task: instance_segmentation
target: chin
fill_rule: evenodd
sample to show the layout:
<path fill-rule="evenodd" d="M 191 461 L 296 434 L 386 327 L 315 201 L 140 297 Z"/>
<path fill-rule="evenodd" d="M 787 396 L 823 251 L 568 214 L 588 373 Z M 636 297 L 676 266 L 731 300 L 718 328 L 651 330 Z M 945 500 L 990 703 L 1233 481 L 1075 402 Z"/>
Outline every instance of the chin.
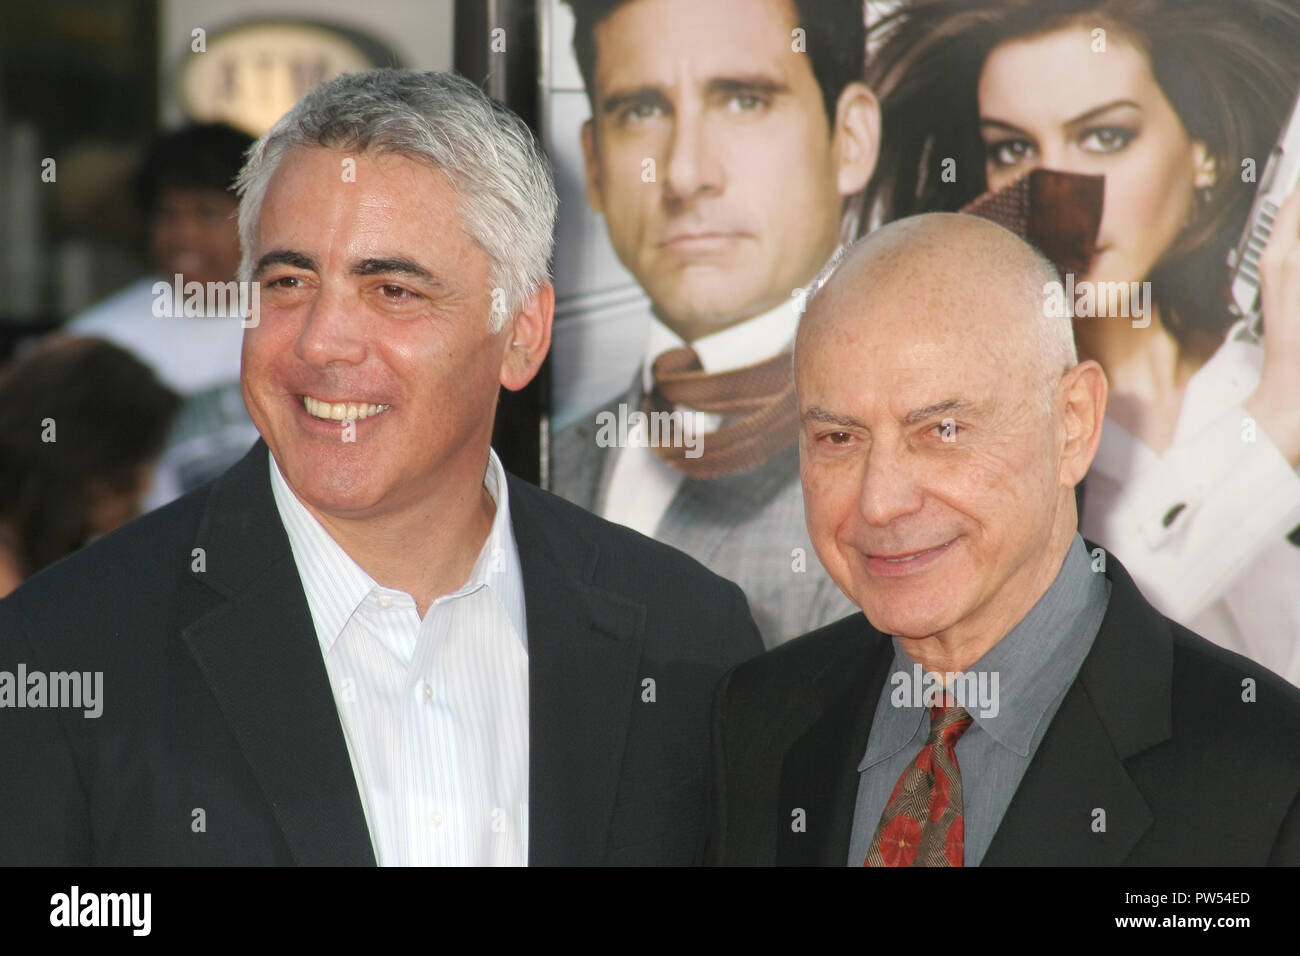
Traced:
<path fill-rule="evenodd" d="M 304 502 L 320 510 L 343 512 L 363 511 L 379 503 L 382 497 L 378 490 L 384 485 L 374 472 L 373 463 L 347 454 L 328 454 L 319 449 L 307 449 L 299 447 L 289 449 L 286 455 L 278 458 L 282 473 L 292 489 Z"/>
<path fill-rule="evenodd" d="M 926 638 L 945 630 L 953 624 L 955 616 L 948 608 L 938 608 L 931 602 L 904 601 L 872 599 L 864 595 L 864 600 L 857 601 L 871 625 L 882 633 L 907 638 Z"/>
<path fill-rule="evenodd" d="M 382 503 L 383 495 L 372 486 L 356 484 L 336 483 L 314 477 L 305 487 L 294 487 L 300 498 L 316 510 L 339 516 L 366 514 Z"/>
<path fill-rule="evenodd" d="M 748 311 L 753 301 L 737 299 L 737 290 L 754 289 L 755 283 L 727 272 L 714 272 L 710 275 L 693 277 L 679 275 L 678 280 L 665 288 L 662 295 L 656 294 L 652 299 L 668 315 L 681 324 L 688 324 L 700 327 L 725 326 L 734 322 L 736 317 Z"/>

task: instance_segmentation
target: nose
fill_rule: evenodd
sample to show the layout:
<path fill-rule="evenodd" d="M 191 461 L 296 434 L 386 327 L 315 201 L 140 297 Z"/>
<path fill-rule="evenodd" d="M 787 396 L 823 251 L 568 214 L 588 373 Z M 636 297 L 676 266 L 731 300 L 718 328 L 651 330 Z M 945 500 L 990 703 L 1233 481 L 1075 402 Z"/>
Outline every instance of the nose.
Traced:
<path fill-rule="evenodd" d="M 917 471 L 919 465 L 913 452 L 896 444 L 875 440 L 866 455 L 863 467 L 858 504 L 859 512 L 866 523 L 874 527 L 884 527 L 901 517 L 919 512 L 924 504 L 924 496 Z"/>
<path fill-rule="evenodd" d="M 313 367 L 324 368 L 336 365 L 357 365 L 364 361 L 368 350 L 359 318 L 360 308 L 354 308 L 343 290 L 333 289 L 325 282 L 304 312 L 303 323 L 295 344 L 295 353 L 304 363 Z"/>
<path fill-rule="evenodd" d="M 1042 168 L 1067 173 L 1088 174 L 1092 172 L 1087 156 L 1071 148 L 1068 142 L 1054 140 L 1049 142 L 1039 144 L 1037 157 L 1028 165 L 1028 169 Z"/>
<path fill-rule="evenodd" d="M 723 165 L 718 161 L 709 117 L 699 103 L 684 103 L 677 109 L 668 146 L 665 168 L 662 177 L 666 199 L 680 203 L 687 202 L 701 196 L 721 193 L 724 183 Z"/>

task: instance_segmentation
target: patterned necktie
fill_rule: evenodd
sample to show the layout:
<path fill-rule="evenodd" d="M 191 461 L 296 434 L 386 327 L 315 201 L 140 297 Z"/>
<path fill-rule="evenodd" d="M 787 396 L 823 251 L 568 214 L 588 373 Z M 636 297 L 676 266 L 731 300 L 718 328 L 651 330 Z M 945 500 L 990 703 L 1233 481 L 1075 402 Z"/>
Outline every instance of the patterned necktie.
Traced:
<path fill-rule="evenodd" d="M 652 364 L 653 389 L 643 397 L 642 410 L 647 416 L 675 412 L 679 407 L 723 416 L 724 422 L 719 428 L 700 436 L 702 454 L 694 458 L 686 456 L 687 443 L 674 433 L 680 425 L 666 418 L 675 437 L 654 447 L 658 457 L 691 479 L 708 480 L 746 471 L 760 466 L 794 444 L 798 438 L 798 420 L 791 353 L 787 351 L 754 365 L 715 373 L 705 372 L 694 349 L 677 347 L 660 354 Z"/>
<path fill-rule="evenodd" d="M 964 866 L 964 824 L 961 776 L 954 748 L 957 741 L 973 722 L 969 713 L 962 707 L 930 707 L 931 728 L 925 745 L 902 774 L 890 797 L 874 835 L 864 866 Z"/>

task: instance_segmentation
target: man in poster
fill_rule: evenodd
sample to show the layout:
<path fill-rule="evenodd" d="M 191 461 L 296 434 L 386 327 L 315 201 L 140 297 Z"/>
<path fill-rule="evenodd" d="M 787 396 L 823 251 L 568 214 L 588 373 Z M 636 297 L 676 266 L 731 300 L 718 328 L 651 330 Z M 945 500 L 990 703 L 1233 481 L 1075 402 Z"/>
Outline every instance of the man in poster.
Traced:
<path fill-rule="evenodd" d="M 846 199 L 862 190 L 874 169 L 879 135 L 879 110 L 873 93 L 859 81 L 865 40 L 862 12 L 856 4 L 821 0 L 573 0 L 575 51 L 593 109 L 582 131 L 588 202 L 605 220 L 611 245 L 651 299 L 652 314 L 643 363 L 627 392 L 558 433 L 553 446 L 553 488 L 568 499 L 685 551 L 743 588 L 768 647 L 855 611 L 822 570 L 807 538 L 800 485 L 790 350 L 807 288 L 840 244 Z M 610 439 L 610 422 L 662 419 L 680 412 L 682 425 L 669 445 L 633 428 Z"/>

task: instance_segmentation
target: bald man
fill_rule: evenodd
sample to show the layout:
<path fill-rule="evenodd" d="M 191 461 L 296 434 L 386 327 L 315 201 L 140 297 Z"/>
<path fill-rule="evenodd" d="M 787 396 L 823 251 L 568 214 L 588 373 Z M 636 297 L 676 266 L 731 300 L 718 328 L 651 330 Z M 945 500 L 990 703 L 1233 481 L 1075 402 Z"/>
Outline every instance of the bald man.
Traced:
<path fill-rule="evenodd" d="M 1192 865 L 1300 863 L 1300 691 L 1249 660 L 1215 646 L 1156 612 L 1115 558 L 1079 537 L 1074 491 L 1096 453 L 1108 389 L 1100 366 L 1076 360 L 1070 317 L 1052 313 L 1054 269 L 1019 238 L 985 220 L 944 213 L 900 220 L 853 245 L 808 307 L 795 348 L 802 480 L 810 538 L 831 577 L 862 611 L 741 665 L 724 678 L 715 701 L 710 860 L 727 864 L 916 865 Z"/>

